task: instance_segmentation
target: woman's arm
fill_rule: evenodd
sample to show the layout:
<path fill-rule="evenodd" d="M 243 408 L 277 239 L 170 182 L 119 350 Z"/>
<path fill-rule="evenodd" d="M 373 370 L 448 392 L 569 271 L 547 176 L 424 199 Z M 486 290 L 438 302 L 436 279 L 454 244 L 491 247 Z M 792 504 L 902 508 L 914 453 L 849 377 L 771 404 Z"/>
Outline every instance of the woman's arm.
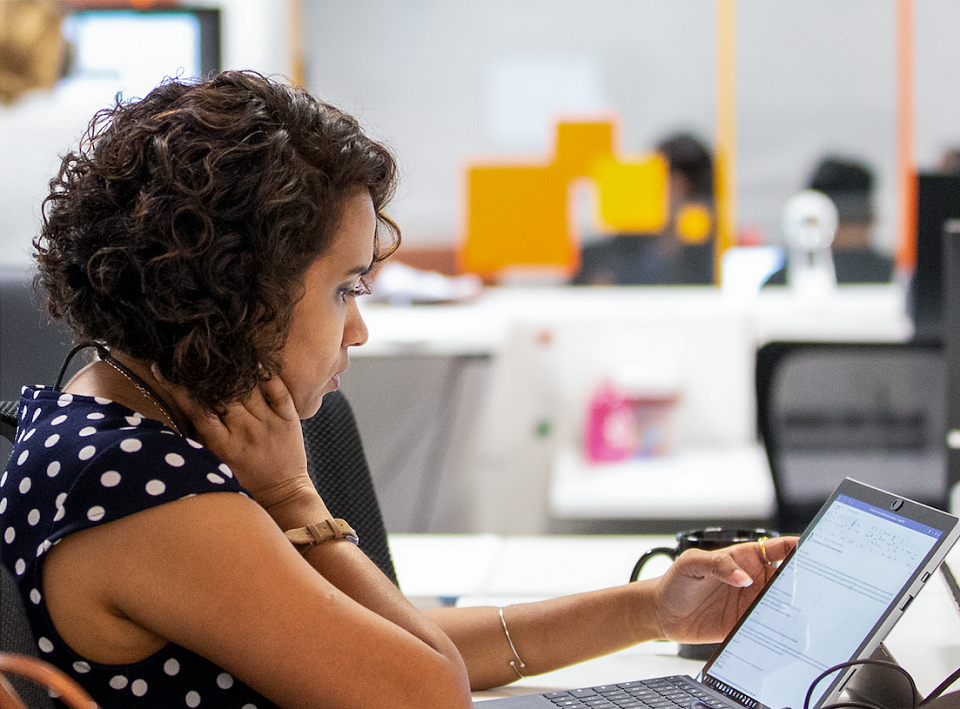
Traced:
<path fill-rule="evenodd" d="M 510 637 L 526 668 L 520 671 L 525 675 L 539 674 L 613 652 L 650 639 L 668 639 L 684 642 L 717 642 L 726 635 L 772 575 L 774 569 L 765 565 L 756 542 L 713 553 L 696 550 L 682 554 L 663 577 L 598 591 L 567 596 L 542 602 L 507 606 L 503 610 Z M 516 660 L 506 637 L 497 607 L 435 609 L 425 612 L 454 641 L 466 663 L 473 690 L 506 684 L 519 678 L 509 663 Z M 785 537 L 766 540 L 767 556 L 773 561 L 783 560 L 795 544 L 796 539 Z"/>
<path fill-rule="evenodd" d="M 282 531 L 321 520 L 328 513 L 307 474 L 300 424 L 283 383 L 277 378 L 243 405 L 235 405 L 218 418 L 198 411 L 182 390 L 160 384 L 196 426 L 190 437 L 211 442 L 255 500 L 232 492 L 203 494 L 176 500 L 65 537 L 46 554 L 43 591 L 57 630 L 71 647 L 89 659 L 106 664 L 130 664 L 145 659 L 172 641 L 208 658 L 283 707 L 371 706 L 388 696 L 395 707 L 469 707 L 467 674 L 457 650 L 443 633 L 411 607 L 392 583 L 349 541 L 328 542 L 300 556 Z M 103 395 L 104 384 L 89 367 L 67 387 L 76 394 Z M 116 392 L 106 387 L 112 398 L 137 405 Z"/>
<path fill-rule="evenodd" d="M 539 603 L 513 606 L 503 611 L 514 643 L 525 665 L 524 675 L 545 672 L 655 638 L 708 642 L 723 638 L 755 595 L 762 583 L 746 588 L 754 580 L 766 581 L 772 570 L 764 565 L 757 544 L 747 544 L 731 552 L 684 554 L 661 579 Z M 234 406 L 224 417 L 209 417 L 179 392 L 178 402 L 194 422 L 205 443 L 231 464 L 240 480 L 271 515 L 282 530 L 302 526 L 320 519 L 327 512 L 306 472 L 306 463 L 299 423 L 288 392 L 279 377 L 272 378 L 244 406 Z M 502 685 L 518 678 L 509 662 L 513 657 L 496 608 L 446 609 L 420 614 L 400 600 L 398 592 L 357 549 L 324 545 L 308 551 L 306 558 L 324 577 L 356 601 L 411 630 L 416 629 L 442 648 L 444 639 L 431 633 L 449 637 L 463 658 L 473 689 Z M 794 542 L 784 539 L 767 541 L 767 552 L 773 560 L 783 559 Z M 356 574 L 358 568 L 368 569 L 371 573 Z"/>
<path fill-rule="evenodd" d="M 328 543 L 323 563 L 349 570 L 346 588 L 361 587 L 359 602 L 307 564 L 259 505 L 240 494 L 226 492 L 197 495 L 149 509 L 66 537 L 50 551 L 44 570 L 44 588 L 51 615 L 64 641 L 89 660 L 107 664 L 129 664 L 150 656 L 172 641 L 207 658 L 284 708 L 379 706 L 387 697 L 390 706 L 410 709 L 471 707 L 469 687 L 462 660 L 450 641 L 431 623 L 415 612 L 372 564 L 353 557 L 358 550 L 347 540 Z"/>

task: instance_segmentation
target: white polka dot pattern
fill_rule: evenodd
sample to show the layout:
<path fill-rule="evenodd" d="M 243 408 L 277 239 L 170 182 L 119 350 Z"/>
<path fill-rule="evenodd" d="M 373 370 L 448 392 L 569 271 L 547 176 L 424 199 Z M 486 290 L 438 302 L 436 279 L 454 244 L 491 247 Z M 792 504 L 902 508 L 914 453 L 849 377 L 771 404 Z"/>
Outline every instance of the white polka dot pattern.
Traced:
<path fill-rule="evenodd" d="M 105 515 L 105 511 L 103 507 L 98 505 L 90 508 L 87 512 L 87 517 L 92 521 L 99 521 L 103 519 Z"/>
<path fill-rule="evenodd" d="M 120 449 L 128 453 L 134 453 L 140 451 L 142 447 L 142 443 L 139 439 L 129 438 L 120 443 Z"/>
<path fill-rule="evenodd" d="M 161 480 L 151 480 L 146 484 L 145 489 L 148 494 L 152 496 L 158 496 L 163 494 L 166 490 L 166 486 Z"/>
<path fill-rule="evenodd" d="M 73 653 L 50 622 L 35 560 L 49 551 L 63 536 L 171 501 L 225 489 L 246 495 L 227 466 L 196 440 L 182 438 L 152 419 L 146 419 L 108 400 L 60 394 L 47 389 L 33 389 L 21 401 L 21 421 L 30 420 L 30 427 L 21 424 L 22 433 L 0 482 L 4 494 L 0 498 L 1 561 L 17 574 L 43 657 L 85 685 L 103 709 L 153 709 L 157 707 L 213 707 L 229 709 L 275 709 L 275 705 L 214 664 L 172 643 L 161 652 L 132 665 L 108 666 L 89 662 Z"/>

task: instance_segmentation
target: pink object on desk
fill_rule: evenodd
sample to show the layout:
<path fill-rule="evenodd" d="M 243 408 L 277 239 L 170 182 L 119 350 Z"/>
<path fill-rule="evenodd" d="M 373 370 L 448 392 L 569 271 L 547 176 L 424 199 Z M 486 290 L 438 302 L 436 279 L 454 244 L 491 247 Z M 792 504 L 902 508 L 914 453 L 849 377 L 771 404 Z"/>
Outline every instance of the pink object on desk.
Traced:
<path fill-rule="evenodd" d="M 669 451 L 672 413 L 678 397 L 675 392 L 629 392 L 605 381 L 598 388 L 590 400 L 586 419 L 585 434 L 585 453 L 588 460 L 595 463 L 624 461 L 633 458 L 645 458 L 663 455 Z"/>

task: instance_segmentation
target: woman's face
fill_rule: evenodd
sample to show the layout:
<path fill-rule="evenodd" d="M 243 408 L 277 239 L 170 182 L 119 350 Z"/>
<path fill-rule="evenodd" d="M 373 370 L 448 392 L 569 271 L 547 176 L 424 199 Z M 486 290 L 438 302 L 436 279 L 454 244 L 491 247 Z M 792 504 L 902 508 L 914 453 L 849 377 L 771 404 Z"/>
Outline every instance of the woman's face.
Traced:
<path fill-rule="evenodd" d="M 281 378 L 289 390 L 301 419 L 310 418 L 319 410 L 323 395 L 339 387 L 338 375 L 348 369 L 348 347 L 362 345 L 367 341 L 368 332 L 357 308 L 356 297 L 366 292 L 362 279 L 370 270 L 373 263 L 376 217 L 370 194 L 364 189 L 358 189 L 346 198 L 343 213 L 330 248 L 314 262 L 305 274 L 304 295 L 294 308 L 289 335 L 281 353 Z"/>

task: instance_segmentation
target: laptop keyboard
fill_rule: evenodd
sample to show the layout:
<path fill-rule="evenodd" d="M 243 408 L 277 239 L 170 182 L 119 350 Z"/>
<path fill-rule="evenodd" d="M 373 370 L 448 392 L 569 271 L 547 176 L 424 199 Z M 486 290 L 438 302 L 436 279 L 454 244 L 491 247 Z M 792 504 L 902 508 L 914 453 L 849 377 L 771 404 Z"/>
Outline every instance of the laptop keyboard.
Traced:
<path fill-rule="evenodd" d="M 619 684 L 552 692 L 541 695 L 558 707 L 569 708 L 608 709 L 689 709 L 694 702 L 700 700 L 711 706 L 719 706 L 716 698 L 686 675 L 629 682 Z"/>

